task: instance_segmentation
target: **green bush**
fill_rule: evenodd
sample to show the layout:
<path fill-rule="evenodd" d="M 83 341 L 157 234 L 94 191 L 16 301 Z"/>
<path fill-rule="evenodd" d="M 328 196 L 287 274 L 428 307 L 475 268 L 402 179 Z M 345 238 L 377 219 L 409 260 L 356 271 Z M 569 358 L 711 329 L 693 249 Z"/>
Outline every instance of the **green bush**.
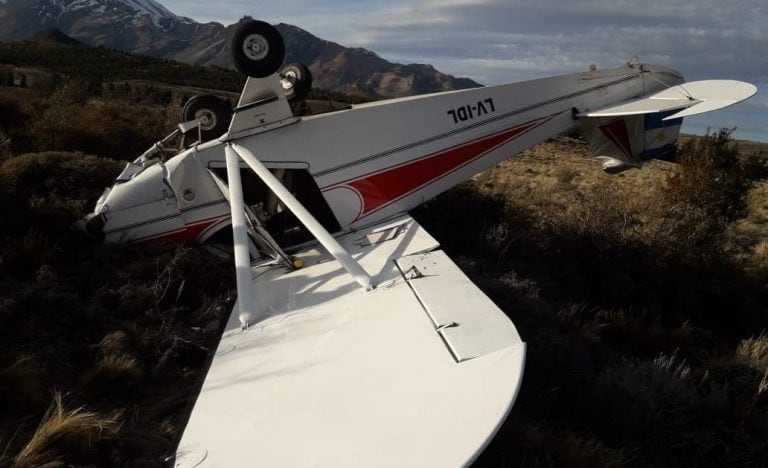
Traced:
<path fill-rule="evenodd" d="M 37 151 L 47 151 L 52 150 L 84 152 L 115 159 L 134 159 L 166 134 L 168 130 L 166 108 L 115 101 L 92 99 L 82 102 L 71 96 L 67 87 L 61 88 L 43 103 L 32 119 L 28 129 L 28 147 Z"/>
<path fill-rule="evenodd" d="M 98 198 L 106 187 L 110 186 L 122 168 L 123 163 L 80 153 L 54 152 L 45 152 L 20 155 L 0 162 L 0 192 L 6 193 L 0 202 L 5 205 L 6 211 L 15 214 L 13 223 L 7 223 L 0 227 L 0 233 L 13 234 L 23 232 L 23 226 L 34 221 L 36 227 L 48 232 L 66 229 L 73 222 L 90 211 Z"/>
<path fill-rule="evenodd" d="M 744 198 L 752 180 L 749 179 L 744 160 L 739 155 L 738 146 L 732 144 L 732 130 L 722 129 L 715 133 L 707 133 L 703 137 L 689 140 L 679 149 L 677 157 L 678 171 L 667 183 L 667 194 L 672 203 L 681 203 L 685 208 L 695 207 L 704 211 L 705 215 L 715 220 L 733 221 L 742 215 L 746 206 Z M 749 173 L 760 173 L 753 168 Z"/>

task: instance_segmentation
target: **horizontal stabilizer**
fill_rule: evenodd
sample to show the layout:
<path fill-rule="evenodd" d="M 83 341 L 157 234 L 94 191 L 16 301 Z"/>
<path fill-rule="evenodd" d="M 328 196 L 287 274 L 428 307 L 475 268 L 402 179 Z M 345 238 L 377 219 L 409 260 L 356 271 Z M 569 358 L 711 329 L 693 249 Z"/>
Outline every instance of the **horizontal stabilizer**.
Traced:
<path fill-rule="evenodd" d="M 671 120 L 724 108 L 745 100 L 757 93 L 757 89 L 753 84 L 731 80 L 705 80 L 685 83 L 671 87 L 653 95 L 598 109 L 576 114 L 580 117 L 610 117 L 649 114 L 681 109 L 681 111 L 664 118 L 664 120 Z"/>
<path fill-rule="evenodd" d="M 659 99 L 652 97 L 646 97 L 595 110 L 578 114 L 577 117 L 611 117 L 647 114 L 687 108 L 701 102 L 702 101 L 692 100 L 686 97 Z"/>

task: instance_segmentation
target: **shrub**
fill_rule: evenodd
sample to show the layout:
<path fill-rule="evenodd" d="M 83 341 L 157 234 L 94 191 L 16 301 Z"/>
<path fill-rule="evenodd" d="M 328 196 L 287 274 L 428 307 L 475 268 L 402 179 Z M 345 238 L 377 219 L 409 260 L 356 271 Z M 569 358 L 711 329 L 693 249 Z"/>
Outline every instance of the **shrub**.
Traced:
<path fill-rule="evenodd" d="M 764 270 L 764 271 L 768 271 L 768 240 L 760 240 L 754 247 L 754 260 L 758 267 Z"/>
<path fill-rule="evenodd" d="M 98 398 L 111 397 L 129 394 L 141 386 L 142 371 L 136 358 L 126 353 L 113 354 L 109 353 L 103 356 L 97 360 L 91 368 L 84 372 L 80 380 L 80 387 L 88 394 Z"/>
<path fill-rule="evenodd" d="M 577 170 L 571 167 L 563 165 L 555 169 L 555 177 L 559 183 L 564 184 L 570 184 L 579 174 Z"/>
<path fill-rule="evenodd" d="M 53 94 L 33 117 L 28 130 L 29 136 L 29 147 L 37 151 L 80 151 L 110 158 L 133 160 L 166 134 L 169 127 L 167 123 L 167 111 L 165 107 L 142 105 L 123 102 L 98 99 L 91 99 L 84 102 L 72 102 L 63 94 Z"/>
<path fill-rule="evenodd" d="M 0 412 L 5 415 L 24 413 L 32 409 L 43 400 L 44 388 L 38 364 L 31 355 L 23 355 L 15 358 L 8 365 L 0 366 Z"/>
<path fill-rule="evenodd" d="M 736 356 L 738 360 L 751 366 L 760 372 L 764 372 L 768 371 L 768 336 L 764 333 L 760 335 L 740 342 L 736 350 Z"/>
<path fill-rule="evenodd" d="M 662 354 L 652 360 L 641 361 L 635 364 L 626 364 L 604 371 L 597 380 L 592 403 L 589 408 L 589 416 L 600 423 L 600 434 L 616 442 L 623 440 L 643 440 L 652 445 L 661 441 L 652 439 L 673 429 L 685 429 L 691 421 L 699 398 L 695 381 L 692 377 L 690 365 L 673 355 Z"/>
<path fill-rule="evenodd" d="M 67 228 L 72 222 L 82 216 L 93 206 L 105 187 L 110 186 L 122 167 L 122 163 L 79 153 L 51 152 L 20 155 L 0 163 L 0 186 L 9 196 L 4 201 L 11 210 L 15 210 L 21 222 L 11 225 L 5 224 L 0 230 L 11 231 L 23 225 L 24 218 L 31 217 L 40 228 L 60 231 Z"/>
<path fill-rule="evenodd" d="M 0 129 L 0 160 L 6 159 L 10 157 L 12 153 L 12 143 L 11 139 L 5 132 Z"/>
<path fill-rule="evenodd" d="M 624 450 L 617 450 L 610 447 L 593 434 L 548 428 L 531 420 L 527 420 L 506 434 L 505 444 L 491 445 L 472 466 L 479 467 L 546 467 L 557 466 L 580 467 L 620 467 L 631 465 L 632 457 L 627 455 Z"/>
<path fill-rule="evenodd" d="M 744 197 L 751 182 L 748 177 L 736 146 L 731 144 L 732 129 L 722 129 L 715 133 L 709 133 L 698 139 L 689 140 L 679 149 L 677 162 L 679 166 L 678 172 L 667 181 L 667 192 L 672 201 L 683 205 L 700 207 L 710 218 L 731 221 L 736 219 L 743 213 L 745 206 Z"/>

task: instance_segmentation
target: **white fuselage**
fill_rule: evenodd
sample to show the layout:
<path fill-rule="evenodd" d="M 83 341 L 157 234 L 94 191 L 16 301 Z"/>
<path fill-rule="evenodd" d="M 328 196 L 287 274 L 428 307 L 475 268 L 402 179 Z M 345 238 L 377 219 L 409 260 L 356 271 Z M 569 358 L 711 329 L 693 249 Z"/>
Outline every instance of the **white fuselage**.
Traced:
<path fill-rule="evenodd" d="M 221 228 L 229 225 L 229 208 L 225 197 L 207 170 L 225 167 L 224 144 L 229 140 L 247 148 L 271 169 L 307 170 L 343 232 L 369 225 L 407 211 L 489 167 L 543 140 L 563 132 L 580 124 L 573 114 L 650 94 L 683 81 L 681 75 L 669 69 L 636 65 L 546 78 L 503 85 L 404 98 L 354 106 L 347 110 L 289 120 L 266 131 L 255 124 L 253 132 L 243 131 L 187 150 L 162 163 L 146 168 L 127 181 L 116 184 L 100 201 L 94 213 L 103 221 L 102 231 L 108 241 L 141 241 L 157 239 L 192 241 L 204 241 Z M 257 122 L 257 108 L 247 110 Z"/>

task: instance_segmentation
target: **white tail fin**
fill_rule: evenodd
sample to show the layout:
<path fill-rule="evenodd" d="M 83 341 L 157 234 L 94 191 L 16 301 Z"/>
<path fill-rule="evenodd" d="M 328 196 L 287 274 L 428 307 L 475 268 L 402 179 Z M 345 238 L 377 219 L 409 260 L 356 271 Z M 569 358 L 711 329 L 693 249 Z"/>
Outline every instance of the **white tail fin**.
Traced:
<path fill-rule="evenodd" d="M 584 118 L 582 128 L 590 144 L 590 151 L 603 162 L 603 168 L 606 172 L 615 173 L 638 167 L 645 161 L 652 159 L 665 159 L 672 154 L 681 126 L 683 117 L 721 109 L 747 99 L 756 93 L 757 88 L 750 83 L 728 80 L 708 80 L 691 82 L 675 86 L 649 96 L 594 110 L 587 110 L 575 115 Z"/>
<path fill-rule="evenodd" d="M 642 115 L 634 115 L 623 117 L 598 117 L 585 119 L 582 124 L 582 129 L 589 142 L 590 152 L 596 156 L 602 161 L 604 170 L 609 173 L 616 173 L 633 168 L 639 168 L 643 162 L 652 159 L 667 159 L 674 153 L 675 145 L 682 123 L 682 118 L 667 120 L 675 111 L 668 111 Z"/>

